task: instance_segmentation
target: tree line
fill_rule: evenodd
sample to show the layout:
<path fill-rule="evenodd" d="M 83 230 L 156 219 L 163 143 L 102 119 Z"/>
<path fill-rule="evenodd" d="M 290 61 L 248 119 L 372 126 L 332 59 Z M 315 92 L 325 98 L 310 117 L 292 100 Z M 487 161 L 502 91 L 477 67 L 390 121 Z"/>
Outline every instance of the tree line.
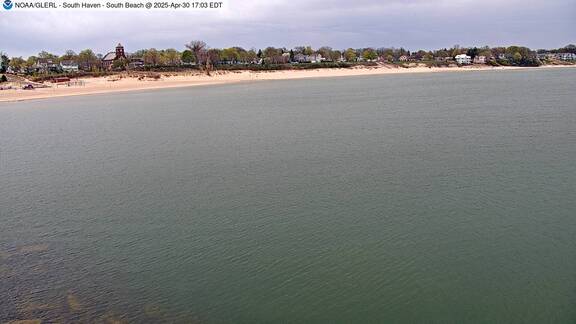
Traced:
<path fill-rule="evenodd" d="M 314 49 L 310 46 L 297 46 L 291 49 L 284 48 L 268 47 L 261 49 L 245 49 L 238 46 L 227 48 L 210 48 L 204 41 L 196 40 L 185 44 L 182 51 L 173 48 L 165 49 L 141 49 L 127 55 L 127 59 L 114 62 L 113 68 L 119 70 L 126 69 L 131 62 L 138 62 L 143 66 L 149 67 L 190 65 L 209 69 L 219 65 L 240 65 L 259 64 L 257 65 L 320 62 L 345 62 L 349 63 L 368 62 L 374 62 L 395 63 L 403 61 L 438 62 L 449 62 L 457 55 L 466 54 L 473 58 L 477 56 L 482 56 L 486 58 L 488 64 L 501 65 L 516 65 L 529 66 L 543 64 L 538 59 L 537 54 L 544 53 L 576 53 L 576 45 L 568 45 L 562 48 L 548 50 L 540 49 L 535 51 L 523 46 L 495 47 L 463 47 L 456 45 L 444 49 L 410 51 L 403 48 L 384 47 L 376 48 L 358 48 L 336 49 L 326 46 Z M 14 72 L 32 72 L 40 60 L 48 60 L 54 64 L 58 64 L 66 61 L 72 61 L 85 71 L 97 71 L 103 69 L 102 62 L 103 54 L 97 54 L 91 49 L 85 49 L 77 53 L 72 50 L 67 50 L 63 55 L 58 55 L 44 51 L 26 58 L 20 57 L 13 57 L 9 58 L 7 54 L 0 52 L 0 73 L 5 73 L 9 69 Z"/>

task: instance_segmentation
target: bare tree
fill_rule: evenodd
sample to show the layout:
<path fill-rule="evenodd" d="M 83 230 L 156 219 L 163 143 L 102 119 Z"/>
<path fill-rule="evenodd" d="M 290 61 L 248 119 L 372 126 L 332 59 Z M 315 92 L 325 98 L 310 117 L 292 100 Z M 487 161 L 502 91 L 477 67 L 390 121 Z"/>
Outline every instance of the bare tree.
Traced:
<path fill-rule="evenodd" d="M 196 40 L 194 40 L 184 46 L 193 52 L 197 64 L 201 64 L 202 62 L 203 53 L 206 49 L 207 45 L 204 41 Z"/>

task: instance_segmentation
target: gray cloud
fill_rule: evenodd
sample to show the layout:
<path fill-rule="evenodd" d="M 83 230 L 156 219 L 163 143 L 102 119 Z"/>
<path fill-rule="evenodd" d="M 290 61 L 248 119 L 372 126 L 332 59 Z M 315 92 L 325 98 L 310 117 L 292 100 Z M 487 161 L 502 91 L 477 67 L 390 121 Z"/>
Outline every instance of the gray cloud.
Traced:
<path fill-rule="evenodd" d="M 576 0 L 521 1 L 484 0 L 480 2 L 469 0 L 379 0 L 358 0 L 354 1 L 334 0 L 311 1 L 307 0 L 227 0 L 226 9 L 211 11 L 128 11 L 52 11 L 0 12 L 0 50 L 13 55 L 31 55 L 41 50 L 62 53 L 67 49 L 80 50 L 89 47 L 100 53 L 108 51 L 118 42 L 124 43 L 128 51 L 144 48 L 183 48 L 183 44 L 192 39 L 204 39 L 212 47 L 234 46 L 250 47 L 311 45 L 315 47 L 326 45 L 337 48 L 373 46 L 402 46 L 410 49 L 447 47 L 455 44 L 468 45 L 500 45 L 521 44 L 536 48 L 555 47 L 576 42 Z"/>

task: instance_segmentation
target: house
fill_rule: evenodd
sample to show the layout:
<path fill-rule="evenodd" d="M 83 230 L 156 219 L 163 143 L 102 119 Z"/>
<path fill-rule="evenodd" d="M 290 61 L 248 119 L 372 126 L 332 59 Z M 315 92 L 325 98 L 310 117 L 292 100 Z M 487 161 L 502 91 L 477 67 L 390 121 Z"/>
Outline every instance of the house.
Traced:
<path fill-rule="evenodd" d="M 445 62 L 453 60 L 451 56 L 437 56 L 439 57 L 435 57 L 435 60 L 439 62 Z"/>
<path fill-rule="evenodd" d="M 144 67 L 145 64 L 143 58 L 139 58 L 131 57 L 129 60 L 128 67 L 131 69 L 136 69 Z"/>
<path fill-rule="evenodd" d="M 557 59 L 562 60 L 567 60 L 565 61 L 572 60 L 576 60 L 576 54 L 572 53 L 559 53 L 556 55 Z"/>
<path fill-rule="evenodd" d="M 303 53 L 299 53 L 295 55 L 294 56 L 294 62 L 303 63 L 317 63 L 321 62 L 325 60 L 322 56 L 322 55 L 318 53 L 309 55 L 301 54 Z"/>
<path fill-rule="evenodd" d="M 305 55 L 301 53 L 297 53 L 299 54 L 295 54 L 293 60 L 295 62 L 302 63 L 306 62 L 306 55 Z"/>
<path fill-rule="evenodd" d="M 408 57 L 405 55 L 403 55 L 399 57 L 399 61 L 404 62 L 408 61 Z"/>
<path fill-rule="evenodd" d="M 77 72 L 79 71 L 79 67 L 78 63 L 75 62 L 70 60 L 65 60 L 60 63 L 60 69 L 64 72 Z"/>
<path fill-rule="evenodd" d="M 127 58 L 124 51 L 124 47 L 119 43 L 116 47 L 115 52 L 110 52 L 105 55 L 102 59 L 102 64 L 104 69 L 108 69 L 108 70 L 112 69 L 114 62 L 118 61 L 119 60 L 126 60 Z"/>
<path fill-rule="evenodd" d="M 475 64 L 486 64 L 486 56 L 479 55 L 474 57 L 473 62 Z"/>
<path fill-rule="evenodd" d="M 325 60 L 322 56 L 321 54 L 317 53 L 309 56 L 310 62 L 313 63 L 317 63 L 321 62 Z"/>
<path fill-rule="evenodd" d="M 455 59 L 458 64 L 470 64 L 472 61 L 472 57 L 465 54 L 460 54 L 455 56 Z"/>
<path fill-rule="evenodd" d="M 52 72 L 57 72 L 58 70 L 59 65 L 52 59 L 43 58 L 39 58 L 36 63 L 35 67 L 36 71 L 45 73 Z"/>

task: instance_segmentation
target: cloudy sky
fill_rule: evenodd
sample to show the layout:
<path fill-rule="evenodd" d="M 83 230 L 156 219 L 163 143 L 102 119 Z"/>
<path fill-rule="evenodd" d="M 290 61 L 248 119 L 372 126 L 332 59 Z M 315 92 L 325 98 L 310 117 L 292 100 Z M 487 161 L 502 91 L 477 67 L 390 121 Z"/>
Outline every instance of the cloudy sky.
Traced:
<path fill-rule="evenodd" d="M 297 45 L 330 46 L 335 48 L 395 46 L 413 50 L 447 47 L 457 44 L 465 46 L 525 45 L 534 48 L 554 48 L 576 42 L 576 0 L 315 0 L 225 0 L 227 5 L 222 10 L 172 11 L 46 11 L 0 11 L 0 50 L 13 56 L 37 54 L 41 49 L 60 54 L 69 49 L 77 51 L 92 47 L 98 54 L 110 51 L 120 41 L 129 53 L 142 48 L 171 48 L 182 49 L 185 43 L 194 39 L 204 40 L 212 47 L 241 46 L 247 48 L 273 46 L 290 48 Z"/>

